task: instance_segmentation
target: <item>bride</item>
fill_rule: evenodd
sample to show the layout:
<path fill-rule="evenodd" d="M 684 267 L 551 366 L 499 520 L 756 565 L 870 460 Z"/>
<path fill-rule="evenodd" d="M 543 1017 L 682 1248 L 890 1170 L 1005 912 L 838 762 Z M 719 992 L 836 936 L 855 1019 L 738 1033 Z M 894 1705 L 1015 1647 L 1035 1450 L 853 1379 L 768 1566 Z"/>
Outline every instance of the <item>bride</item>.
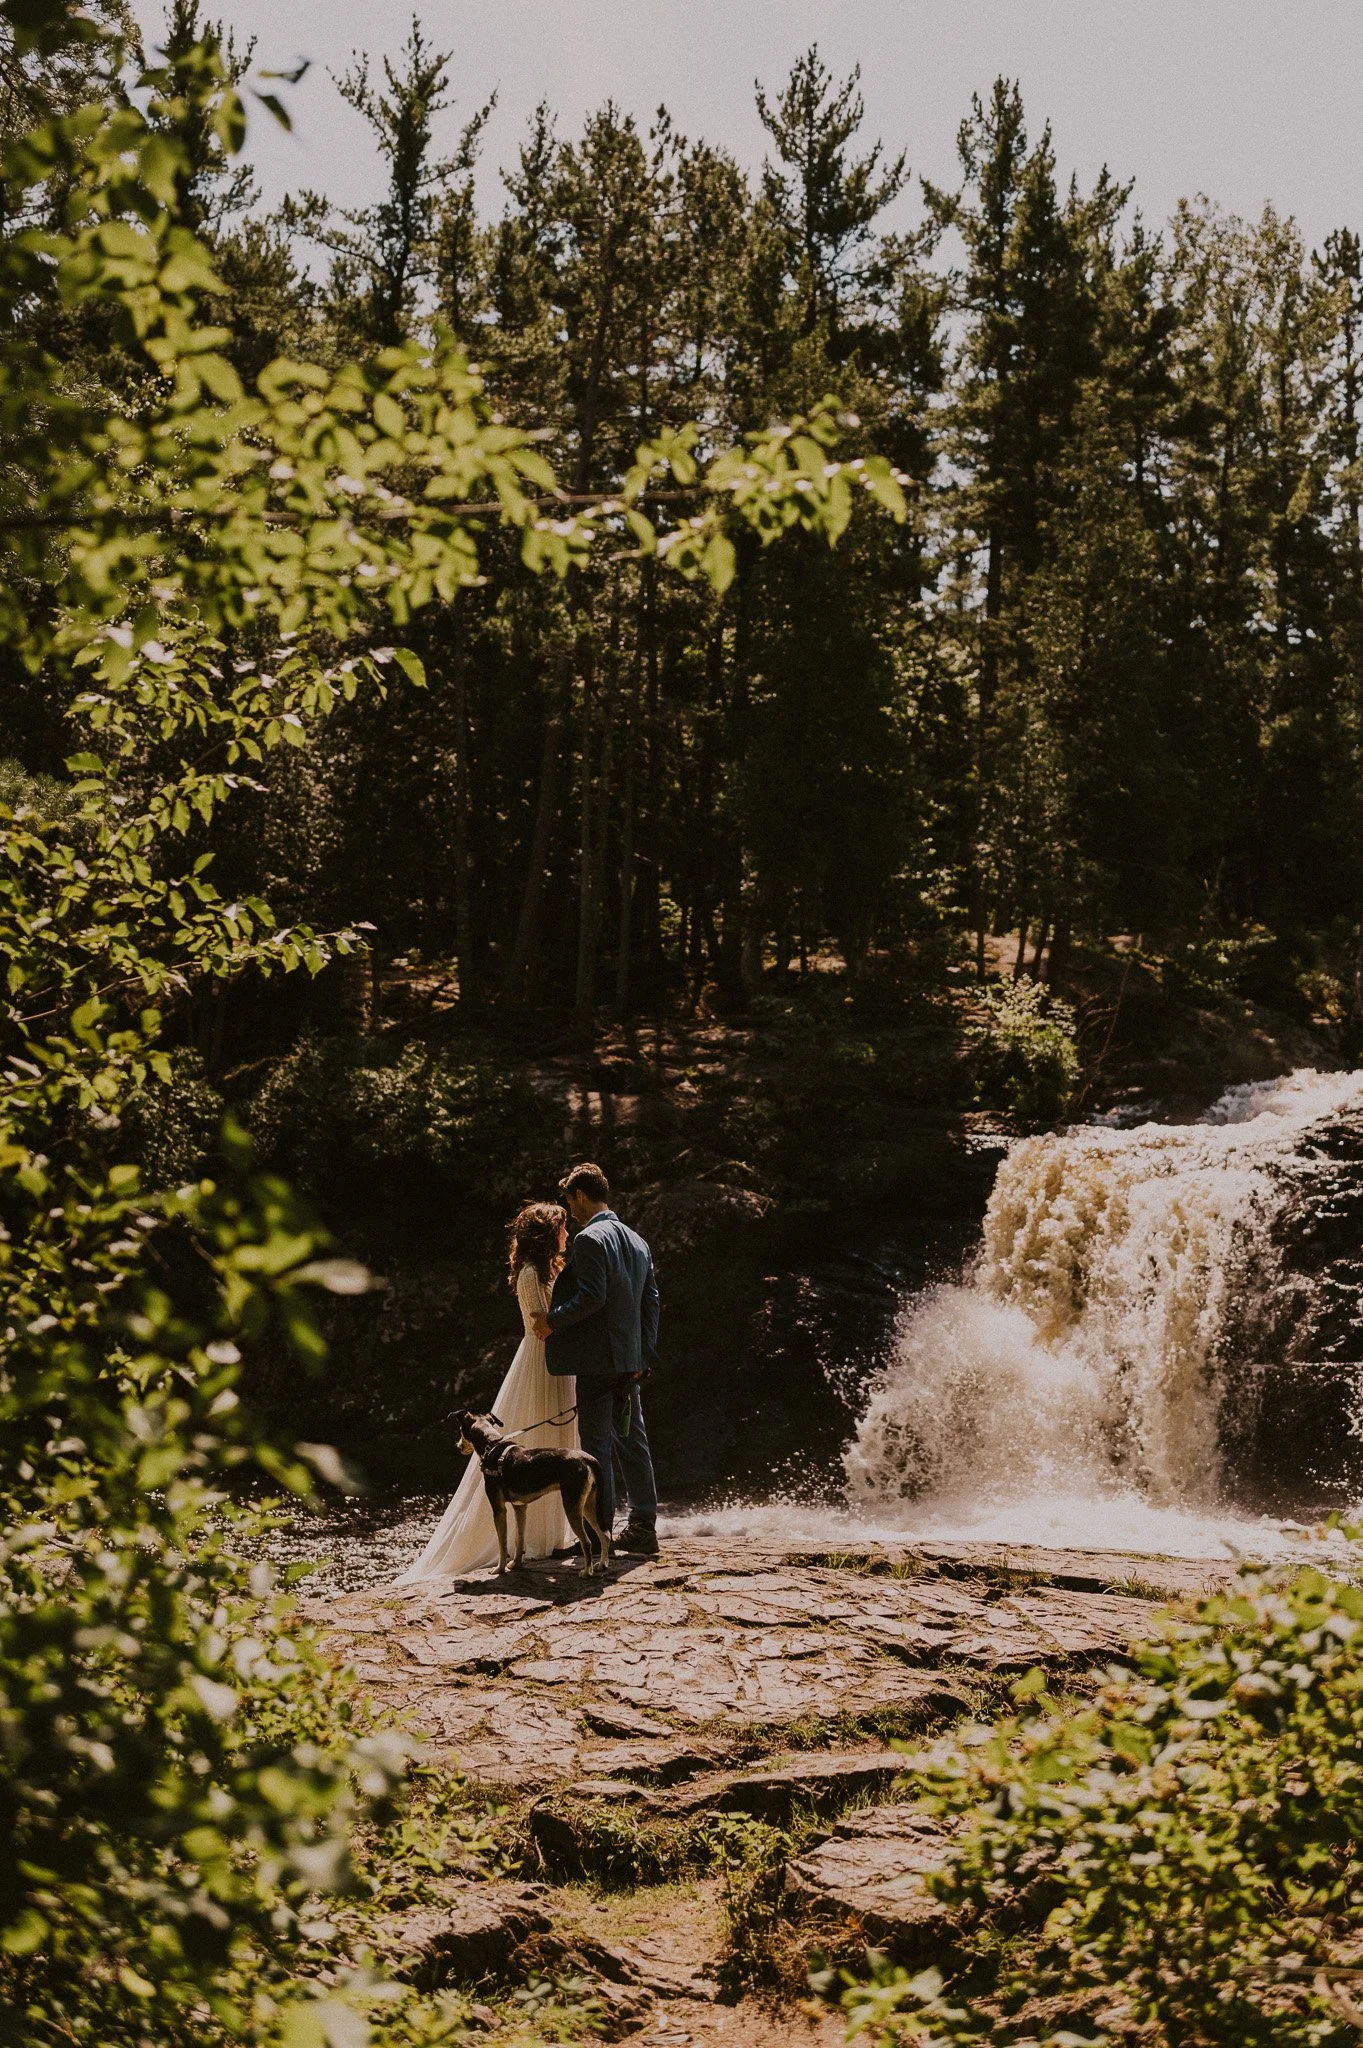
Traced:
<path fill-rule="evenodd" d="M 544 1343 L 534 1333 L 535 1320 L 544 1316 L 567 1247 L 567 1217 L 561 1206 L 536 1202 L 523 1207 L 510 1227 L 509 1283 L 518 1296 L 524 1335 L 492 1408 L 507 1431 L 525 1431 L 517 1440 L 529 1448 L 578 1448 L 576 1421 L 550 1426 L 545 1419 L 574 1406 L 574 1380 L 565 1376 L 551 1377 L 547 1371 Z M 420 1557 L 395 1580 L 398 1585 L 455 1577 L 498 1562 L 498 1543 L 477 1457 L 471 1458 L 456 1492 Z M 527 1510 L 525 1557 L 545 1557 L 574 1543 L 557 1490 L 533 1503 Z"/>

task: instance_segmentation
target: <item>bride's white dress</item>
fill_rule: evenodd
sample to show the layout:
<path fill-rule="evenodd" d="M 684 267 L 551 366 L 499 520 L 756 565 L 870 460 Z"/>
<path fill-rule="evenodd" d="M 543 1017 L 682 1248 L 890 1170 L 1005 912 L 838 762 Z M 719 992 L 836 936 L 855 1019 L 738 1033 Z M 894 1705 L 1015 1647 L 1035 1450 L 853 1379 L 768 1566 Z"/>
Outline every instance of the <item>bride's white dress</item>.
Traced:
<path fill-rule="evenodd" d="M 492 1407 L 506 1430 L 526 1431 L 517 1441 L 526 1448 L 578 1448 L 576 1420 L 548 1427 L 545 1419 L 575 1405 L 574 1379 L 549 1375 L 543 1342 L 533 1333 L 532 1320 L 546 1311 L 546 1295 L 532 1266 L 524 1266 L 516 1288 L 525 1334 Z M 462 1481 L 420 1557 L 395 1580 L 400 1585 L 453 1577 L 498 1563 L 497 1537 L 477 1458 L 471 1457 Z M 525 1557 L 544 1557 L 575 1542 L 557 1490 L 532 1504 L 527 1510 Z M 515 1515 L 508 1510 L 508 1548 L 514 1553 Z"/>

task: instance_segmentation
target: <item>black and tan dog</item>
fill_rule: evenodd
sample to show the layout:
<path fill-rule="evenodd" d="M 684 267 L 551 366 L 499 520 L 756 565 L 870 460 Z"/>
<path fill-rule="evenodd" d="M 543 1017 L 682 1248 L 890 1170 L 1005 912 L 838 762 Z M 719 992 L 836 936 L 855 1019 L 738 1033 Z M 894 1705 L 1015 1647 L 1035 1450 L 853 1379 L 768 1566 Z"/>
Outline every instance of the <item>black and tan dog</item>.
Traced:
<path fill-rule="evenodd" d="M 526 1508 L 536 1500 L 557 1489 L 567 1518 L 582 1548 L 582 1571 L 589 1575 L 597 1566 L 590 1537 L 594 1539 L 603 1570 L 610 1560 L 610 1539 L 598 1520 L 599 1468 L 594 1456 L 578 1449 L 524 1448 L 506 1435 L 496 1415 L 464 1412 L 457 1417 L 462 1449 L 478 1457 L 498 1536 L 500 1572 L 520 1567 L 524 1549 Z M 508 1568 L 506 1507 L 513 1508 L 516 1518 L 516 1548 Z"/>

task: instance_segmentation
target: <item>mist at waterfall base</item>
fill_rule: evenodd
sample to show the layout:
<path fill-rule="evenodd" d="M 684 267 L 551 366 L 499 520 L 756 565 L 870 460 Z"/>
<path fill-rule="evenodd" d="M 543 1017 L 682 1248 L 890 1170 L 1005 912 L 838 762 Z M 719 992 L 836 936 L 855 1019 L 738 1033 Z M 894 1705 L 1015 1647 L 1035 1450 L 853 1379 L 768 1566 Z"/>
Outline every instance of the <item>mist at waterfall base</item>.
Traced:
<path fill-rule="evenodd" d="M 806 1542 L 878 1537 L 1001 1542 L 1194 1556 L 1291 1552 L 1306 1533 L 1291 1524 L 1242 1511 L 1224 1445 L 1223 1407 L 1236 1390 L 1233 1333 L 1273 1278 L 1279 1176 L 1309 1128 L 1363 1103 L 1363 1074 L 1301 1073 L 1229 1090 L 1200 1123 L 1119 1129 L 1094 1124 L 1015 1142 L 999 1168 L 975 1262 L 962 1283 L 935 1287 L 904 1304 L 891 1357 L 877 1376 L 844 1463 L 845 1509 L 771 1502 L 673 1518 L 678 1532 L 763 1535 Z"/>

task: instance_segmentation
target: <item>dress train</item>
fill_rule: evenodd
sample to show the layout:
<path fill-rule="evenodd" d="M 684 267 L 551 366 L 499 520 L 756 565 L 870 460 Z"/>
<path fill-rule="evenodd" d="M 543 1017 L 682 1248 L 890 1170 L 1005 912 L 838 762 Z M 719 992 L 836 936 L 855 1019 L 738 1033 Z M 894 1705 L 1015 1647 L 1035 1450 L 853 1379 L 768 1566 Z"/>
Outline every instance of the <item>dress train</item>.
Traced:
<path fill-rule="evenodd" d="M 517 1280 L 517 1292 L 525 1333 L 492 1408 L 507 1431 L 525 1431 L 517 1440 L 527 1448 L 578 1448 L 576 1419 L 550 1427 L 545 1419 L 574 1406 L 574 1379 L 549 1375 L 543 1342 L 534 1334 L 533 1320 L 546 1310 L 545 1294 L 534 1268 L 525 1265 Z M 471 1457 L 462 1481 L 422 1553 L 394 1582 L 400 1586 L 457 1577 L 498 1563 L 497 1537 L 477 1457 Z M 545 1557 L 576 1542 L 556 1490 L 530 1505 L 526 1513 L 526 1558 Z M 514 1552 L 515 1512 L 508 1510 L 508 1547 Z"/>

